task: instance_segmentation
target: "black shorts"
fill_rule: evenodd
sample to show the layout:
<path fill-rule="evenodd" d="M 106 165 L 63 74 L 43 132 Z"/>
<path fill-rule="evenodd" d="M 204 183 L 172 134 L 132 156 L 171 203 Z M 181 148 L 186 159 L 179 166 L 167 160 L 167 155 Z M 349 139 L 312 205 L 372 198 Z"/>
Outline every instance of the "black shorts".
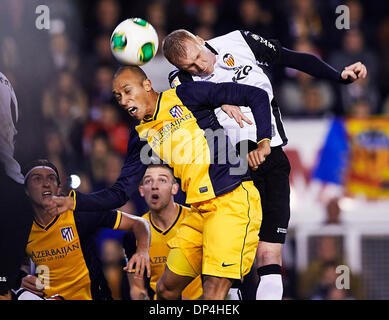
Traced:
<path fill-rule="evenodd" d="M 8 290 L 15 287 L 19 273 L 20 266 L 22 261 L 30 230 L 31 230 L 33 213 L 30 202 L 24 191 L 24 186 L 14 181 L 5 174 L 1 165 L 0 166 L 0 255 L 0 295 L 6 294 Z"/>
<path fill-rule="evenodd" d="M 257 171 L 251 171 L 251 176 L 255 185 L 259 191 L 261 199 L 263 218 L 259 235 L 260 241 L 275 243 L 284 243 L 289 223 L 290 215 L 290 189 L 289 176 L 291 167 L 288 159 L 281 146 L 271 148 L 271 154 L 266 158 L 265 162 L 260 165 Z"/>

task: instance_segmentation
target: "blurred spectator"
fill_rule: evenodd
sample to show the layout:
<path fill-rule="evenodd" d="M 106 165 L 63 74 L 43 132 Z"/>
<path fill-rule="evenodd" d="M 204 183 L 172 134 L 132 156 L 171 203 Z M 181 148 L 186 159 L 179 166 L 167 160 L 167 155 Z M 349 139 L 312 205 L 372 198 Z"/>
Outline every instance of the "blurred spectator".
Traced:
<path fill-rule="evenodd" d="M 365 11 L 361 1 L 357 0 L 349 0 L 344 3 L 349 9 L 350 13 L 350 29 L 359 29 L 362 33 L 369 47 L 373 45 L 374 41 L 374 35 L 375 29 L 365 18 Z"/>
<path fill-rule="evenodd" d="M 215 35 L 214 30 L 214 29 L 210 27 L 202 25 L 199 26 L 195 28 L 195 34 L 199 36 L 205 40 L 209 40 L 217 36 Z"/>
<path fill-rule="evenodd" d="M 46 88 L 43 94 L 42 109 L 43 116 L 47 120 L 52 121 L 62 127 L 61 121 L 66 121 L 67 118 L 71 122 L 75 120 L 84 121 L 86 120 L 88 114 L 87 109 L 87 97 L 85 93 L 77 82 L 73 75 L 68 71 L 61 71 L 58 75 L 58 77 L 50 87 Z"/>
<path fill-rule="evenodd" d="M 323 23 L 317 9 L 315 0 L 292 0 L 292 11 L 290 14 L 289 26 L 291 35 L 295 39 L 303 39 L 308 40 L 312 42 L 317 45 L 319 45 L 322 39 L 323 33 Z"/>
<path fill-rule="evenodd" d="M 85 128 L 84 133 L 84 145 L 87 151 L 88 149 L 89 151 L 91 142 L 94 136 L 98 133 L 104 132 L 107 136 L 109 140 L 109 143 L 113 150 L 119 153 L 124 156 L 126 154 L 128 141 L 129 137 L 129 129 L 128 124 L 124 122 L 120 119 L 120 115 L 118 111 L 118 108 L 110 104 L 104 104 L 100 109 L 101 116 L 99 120 L 88 123 Z"/>
<path fill-rule="evenodd" d="M 336 265 L 332 263 L 327 263 L 323 268 L 321 279 L 315 288 L 310 298 L 312 300 L 344 300 L 355 299 L 350 293 L 348 289 L 338 288 L 335 285 L 337 277 L 340 275 L 336 273 Z"/>
<path fill-rule="evenodd" d="M 118 154 L 114 153 L 109 153 L 106 158 L 105 165 L 105 179 L 106 186 L 110 186 L 114 184 L 118 178 L 120 174 L 123 163 L 123 160 Z"/>
<path fill-rule="evenodd" d="M 146 20 L 155 28 L 157 32 L 161 32 L 166 31 L 167 23 L 166 8 L 165 3 L 157 0 L 155 0 L 146 6 Z"/>
<path fill-rule="evenodd" d="M 99 112 L 99 107 L 104 104 L 112 102 L 112 81 L 114 73 L 114 68 L 107 64 L 103 64 L 96 67 L 93 71 L 93 80 L 91 81 L 89 80 L 88 92 L 90 103 L 90 115 L 92 120 L 98 120 L 101 115 Z"/>
<path fill-rule="evenodd" d="M 341 212 L 339 204 L 339 199 L 337 198 L 333 198 L 328 201 L 326 208 L 326 217 L 325 224 L 330 225 L 336 225 L 341 223 Z"/>
<path fill-rule="evenodd" d="M 379 49 L 379 63 L 378 80 L 378 84 L 380 92 L 382 99 L 386 99 L 389 98 L 389 40 L 388 42 L 389 36 L 389 15 L 380 22 L 378 27 L 377 34 L 377 45 Z M 380 107 L 378 111 L 382 111 Z M 385 113 L 385 108 L 383 110 Z"/>
<path fill-rule="evenodd" d="M 107 72 L 112 72 L 112 76 L 116 69 L 120 66 L 119 62 L 115 59 L 111 51 L 110 45 L 110 41 L 111 33 L 104 33 L 98 35 L 94 41 L 95 42 L 90 41 L 90 44 L 93 45 L 93 48 L 88 50 L 83 57 L 82 66 L 82 70 L 83 70 L 81 79 L 84 87 L 90 92 L 90 96 L 92 100 L 92 104 L 97 104 L 93 102 L 96 99 L 102 99 L 107 103 L 107 95 L 104 90 L 102 97 L 98 95 L 102 92 L 93 92 L 94 89 L 102 84 L 95 84 L 95 82 L 100 80 L 97 76 L 101 75 L 102 71 L 106 76 Z M 93 77 L 94 74 L 95 80 L 91 82 L 91 76 Z M 111 90 L 110 88 L 110 97 L 112 97 Z M 107 80 L 107 77 L 103 78 Z M 110 80 L 111 82 L 112 78 L 111 76 Z M 97 98 L 94 96 L 97 95 Z"/>
<path fill-rule="evenodd" d="M 103 263 L 103 267 L 105 278 L 106 278 L 114 300 L 122 300 L 122 282 L 126 272 L 122 270 L 125 265 L 125 260 L 123 250 L 120 242 L 114 238 L 110 237 L 113 233 L 117 233 L 122 234 L 119 230 L 111 230 L 111 232 L 105 230 L 99 234 L 101 243 L 101 258 Z"/>
<path fill-rule="evenodd" d="M 332 288 L 336 283 L 336 279 L 340 275 L 335 272 L 337 266 L 344 265 L 343 258 L 339 249 L 341 245 L 338 238 L 333 236 L 323 236 L 318 238 L 318 244 L 316 249 L 317 257 L 312 260 L 306 270 L 302 271 L 299 275 L 299 296 L 303 299 L 327 299 L 328 294 Z M 347 293 L 348 295 L 359 299 L 363 299 L 363 292 L 361 279 L 357 275 L 350 274 L 350 288 Z"/>
<path fill-rule="evenodd" d="M 366 65 L 368 72 L 368 77 L 355 82 L 350 85 L 340 87 L 343 106 L 348 106 L 356 100 L 361 98 L 368 99 L 373 111 L 377 110 L 379 99 L 377 88 L 377 81 L 378 61 L 374 52 L 369 49 L 365 48 L 364 37 L 359 29 L 350 29 L 344 33 L 343 42 L 343 50 L 336 50 L 329 58 L 329 63 L 337 69 L 342 70 L 346 66 L 357 61 L 361 61 Z"/>
<path fill-rule="evenodd" d="M 93 191 L 96 191 L 106 187 L 104 180 L 105 178 L 106 160 L 107 157 L 110 151 L 111 153 L 108 137 L 104 132 L 100 132 L 93 137 L 91 148 L 90 152 L 87 153 L 90 173 Z"/>
<path fill-rule="evenodd" d="M 271 12 L 265 9 L 261 3 L 257 1 L 253 0 L 244 0 L 240 2 L 239 9 L 239 18 L 240 24 L 238 24 L 237 29 L 247 30 L 262 36 L 267 39 L 275 38 L 273 22 L 274 22 L 273 16 Z"/>
<path fill-rule="evenodd" d="M 278 92 L 278 96 L 283 113 L 287 116 L 298 116 L 319 117 L 328 114 L 335 102 L 335 97 L 334 92 L 331 86 L 327 81 L 316 79 L 309 75 L 300 71 L 287 68 L 286 72 L 289 78 L 281 82 Z M 304 40 L 299 40 L 293 49 L 300 52 L 305 52 L 318 55 L 317 51 L 311 42 Z"/>
<path fill-rule="evenodd" d="M 369 118 L 372 112 L 371 106 L 370 105 L 368 101 L 361 99 L 359 100 L 358 100 L 350 106 L 348 115 L 351 117 L 356 118 L 365 119 Z"/>
<path fill-rule="evenodd" d="M 112 33 L 116 26 L 120 21 L 120 3 L 116 0 L 98 0 L 96 7 L 96 11 L 95 15 L 96 21 L 95 29 L 93 34 L 99 35 L 101 34 Z"/>
<path fill-rule="evenodd" d="M 66 149 L 65 144 L 60 133 L 54 128 L 46 130 L 44 143 L 45 142 L 46 155 L 45 158 L 46 158 L 57 167 L 59 175 L 60 180 L 63 188 L 62 192 L 66 194 L 69 189 L 68 181 L 69 182 L 68 176 L 70 168 L 72 164 L 68 151 Z"/>
<path fill-rule="evenodd" d="M 65 69 L 74 74 L 79 70 L 79 58 L 74 49 L 72 43 L 70 43 L 68 36 L 64 33 L 58 33 L 50 35 L 50 51 L 53 62 L 54 67 L 58 72 Z"/>

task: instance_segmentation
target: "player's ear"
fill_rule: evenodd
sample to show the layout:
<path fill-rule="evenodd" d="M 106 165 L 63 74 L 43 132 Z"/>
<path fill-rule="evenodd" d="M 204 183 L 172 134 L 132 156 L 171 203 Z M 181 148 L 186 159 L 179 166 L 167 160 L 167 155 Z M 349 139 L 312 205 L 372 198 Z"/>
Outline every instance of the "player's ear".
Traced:
<path fill-rule="evenodd" d="M 152 84 L 150 79 L 145 79 L 142 84 L 144 89 L 148 92 L 152 90 Z"/>
<path fill-rule="evenodd" d="M 143 186 L 139 186 L 138 189 L 141 196 L 144 197 Z"/>
<path fill-rule="evenodd" d="M 176 195 L 178 193 L 179 189 L 179 184 L 177 183 L 173 183 L 172 188 L 172 192 L 171 190 L 172 195 Z"/>
<path fill-rule="evenodd" d="M 200 43 L 201 45 L 205 45 L 205 40 L 201 37 L 197 35 L 196 34 L 196 38 Z"/>

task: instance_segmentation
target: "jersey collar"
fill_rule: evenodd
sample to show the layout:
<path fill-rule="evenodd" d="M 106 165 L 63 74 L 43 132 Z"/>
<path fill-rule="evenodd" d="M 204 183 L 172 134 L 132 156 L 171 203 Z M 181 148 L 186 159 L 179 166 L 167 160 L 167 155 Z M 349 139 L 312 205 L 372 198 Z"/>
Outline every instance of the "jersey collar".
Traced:
<path fill-rule="evenodd" d="M 205 46 L 212 52 L 216 55 L 218 55 L 218 53 L 209 43 L 205 42 Z"/>

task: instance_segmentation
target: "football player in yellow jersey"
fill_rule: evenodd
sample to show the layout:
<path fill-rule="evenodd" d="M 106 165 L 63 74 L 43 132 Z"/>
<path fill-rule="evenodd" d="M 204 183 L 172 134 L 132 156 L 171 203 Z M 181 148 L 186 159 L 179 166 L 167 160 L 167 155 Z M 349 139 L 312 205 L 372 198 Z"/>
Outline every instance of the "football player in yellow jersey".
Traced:
<path fill-rule="evenodd" d="M 149 224 L 145 219 L 114 210 L 94 213 L 90 212 L 74 212 L 70 210 L 59 216 L 53 216 L 47 212 L 47 208 L 51 201 L 53 196 L 60 193 L 60 181 L 56 167 L 47 160 L 37 160 L 30 165 L 25 176 L 25 190 L 31 201 L 34 212 L 34 220 L 30 233 L 26 249 L 26 254 L 34 263 L 38 277 L 27 275 L 22 279 L 22 287 L 40 296 L 48 297 L 57 294 L 68 300 L 112 300 L 109 288 L 103 274 L 102 266 L 97 254 L 95 239 L 96 232 L 102 227 L 133 231 L 137 240 L 137 249 L 125 269 L 132 270 L 135 266 L 135 274 L 142 276 L 145 270 L 150 277 L 150 268 L 148 251 L 150 242 L 150 229 Z M 24 291 L 18 291 L 19 295 Z"/>
<path fill-rule="evenodd" d="M 181 188 L 187 194 L 186 203 L 191 205 L 192 211 L 181 223 L 176 235 L 168 244 L 171 249 L 167 261 L 167 268 L 157 284 L 157 298 L 162 299 L 180 299 L 183 289 L 196 277 L 201 273 L 203 281 L 203 299 L 224 299 L 234 279 L 241 279 L 248 273 L 254 260 L 262 214 L 259 194 L 249 176 L 247 163 L 237 157 L 236 151 L 218 122 L 213 109 L 223 104 L 246 105 L 251 108 L 256 122 L 257 148 L 249 153 L 247 159 L 250 167 L 255 168 L 261 164 L 270 150 L 271 131 L 269 99 L 267 93 L 260 88 L 232 83 L 221 83 L 217 84 L 206 82 L 185 83 L 173 89 L 158 93 L 153 90 L 151 82 L 141 68 L 134 66 L 127 66 L 118 70 L 113 81 L 113 93 L 119 104 L 135 121 L 132 125 L 125 163 L 118 179 L 113 186 L 91 194 L 85 194 L 74 192 L 72 197 L 54 199 L 55 206 L 50 209 L 56 212 L 63 212 L 69 209 L 77 211 L 90 211 L 116 208 L 122 206 L 137 188 L 150 161 L 149 154 L 150 150 L 173 169 L 175 177 L 181 180 Z"/>
<path fill-rule="evenodd" d="M 150 286 L 154 294 L 156 291 L 156 284 L 158 280 L 162 275 L 165 269 L 167 259 L 170 249 L 167 242 L 174 237 L 181 222 L 190 212 L 190 208 L 181 205 L 174 202 L 174 195 L 176 195 L 179 189 L 179 185 L 176 181 L 171 170 L 168 166 L 161 164 L 157 164 L 148 166 L 139 188 L 141 196 L 144 198 L 150 210 L 143 217 L 150 222 L 151 236 L 151 241 L 149 253 L 151 269 Z M 131 296 L 132 300 L 144 300 L 149 298 L 144 279 L 137 277 L 133 274 L 129 273 Z M 202 294 L 201 276 L 197 276 L 182 292 L 183 299 L 198 299 Z M 132 248 L 127 249 L 125 245 L 127 256 L 133 253 Z M 125 238 L 124 244 L 130 244 L 135 242 Z M 132 233 L 127 233 L 124 238 L 131 237 Z"/>

